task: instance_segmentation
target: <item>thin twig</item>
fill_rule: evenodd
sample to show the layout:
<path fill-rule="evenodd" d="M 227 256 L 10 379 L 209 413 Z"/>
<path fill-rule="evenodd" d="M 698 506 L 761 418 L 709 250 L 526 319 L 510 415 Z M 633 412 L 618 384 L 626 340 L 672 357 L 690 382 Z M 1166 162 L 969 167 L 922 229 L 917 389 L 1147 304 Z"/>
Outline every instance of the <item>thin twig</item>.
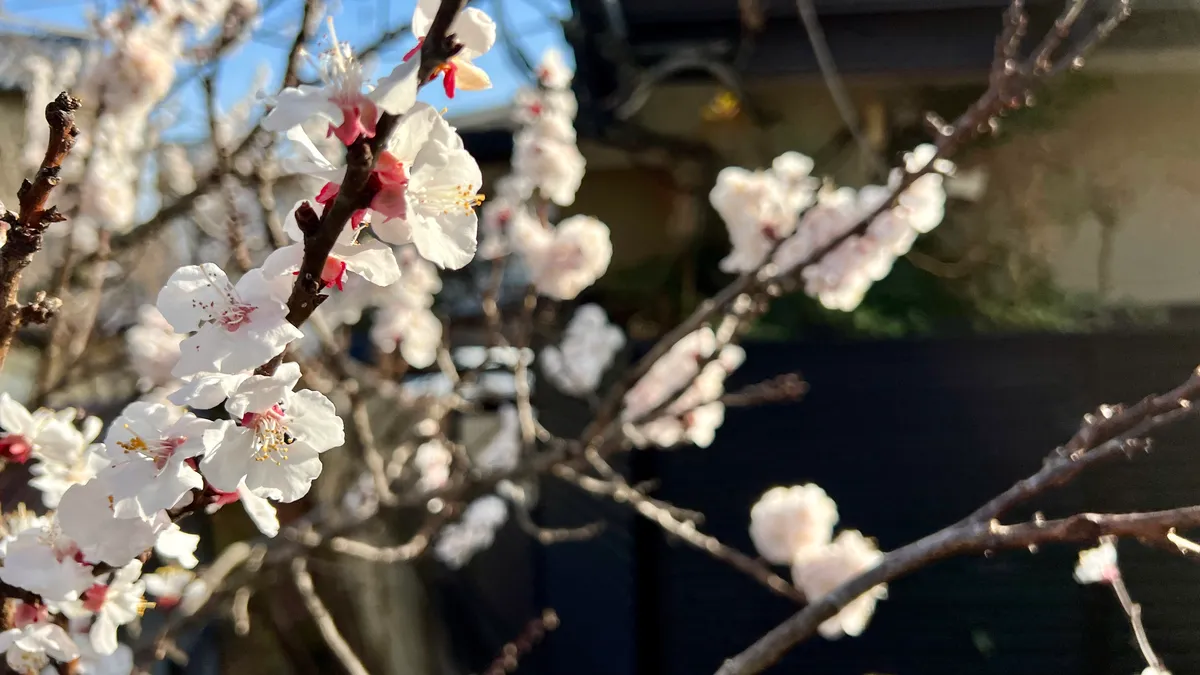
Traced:
<path fill-rule="evenodd" d="M 317 594 L 311 576 L 307 568 L 307 558 L 297 557 L 292 562 L 292 573 L 295 584 L 308 610 L 326 643 L 345 669 L 351 675 L 369 675 L 369 673 L 339 631 L 330 613 Z"/>
<path fill-rule="evenodd" d="M 1128 618 L 1135 638 L 1143 657 L 1148 665 L 1160 672 L 1165 672 L 1164 664 L 1151 647 L 1142 619 L 1141 605 L 1133 601 L 1126 587 L 1121 574 L 1117 574 L 1110 583 L 1112 588 Z"/>

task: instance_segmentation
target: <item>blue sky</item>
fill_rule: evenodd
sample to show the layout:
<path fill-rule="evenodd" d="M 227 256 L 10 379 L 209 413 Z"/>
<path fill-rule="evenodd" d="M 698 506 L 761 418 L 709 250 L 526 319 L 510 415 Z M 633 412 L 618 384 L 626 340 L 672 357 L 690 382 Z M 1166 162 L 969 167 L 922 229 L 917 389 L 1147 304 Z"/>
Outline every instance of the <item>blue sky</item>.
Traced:
<path fill-rule="evenodd" d="M 282 73 L 284 61 L 299 20 L 303 0 L 258 0 L 268 8 L 252 39 L 223 61 L 218 81 L 218 93 L 224 106 L 236 101 L 250 90 L 261 63 L 270 68 L 272 86 L 276 86 Z M 545 48 L 557 46 L 569 57 L 559 24 L 569 13 L 569 0 L 483 0 L 473 3 L 496 18 L 501 30 L 507 29 L 517 47 L 535 62 Z M 453 101 L 446 98 L 439 87 L 425 87 L 420 98 L 436 106 L 448 108 L 448 117 L 504 104 L 526 80 L 516 65 L 519 61 L 501 39 L 496 47 L 476 62 L 491 75 L 495 88 L 482 92 L 460 92 Z M 330 3 L 329 15 L 333 17 L 339 40 L 356 45 L 369 44 L 380 34 L 409 22 L 415 0 L 343 0 Z M 114 1 L 82 2 L 78 0 L 12 0 L 4 3 L 3 17 L 14 23 L 27 22 L 76 29 L 86 26 L 87 11 L 104 13 L 116 5 Z M 182 110 L 180 134 L 204 128 L 203 104 L 198 82 L 194 81 L 180 89 L 177 102 Z M 380 61 L 375 73 L 387 73 L 415 42 L 410 36 L 379 54 Z M 320 45 L 329 45 L 327 30 L 322 25 Z M 183 65 L 180 76 L 190 69 Z"/>

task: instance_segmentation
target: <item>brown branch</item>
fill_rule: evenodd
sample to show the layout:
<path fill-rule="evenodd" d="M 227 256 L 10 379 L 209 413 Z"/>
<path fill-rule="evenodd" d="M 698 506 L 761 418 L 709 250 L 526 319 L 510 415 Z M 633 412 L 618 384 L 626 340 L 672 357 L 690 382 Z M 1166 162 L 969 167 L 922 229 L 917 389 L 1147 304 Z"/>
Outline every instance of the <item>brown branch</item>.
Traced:
<path fill-rule="evenodd" d="M 766 403 L 789 402 L 799 401 L 808 391 L 808 385 L 799 373 L 787 373 L 768 380 L 745 387 L 735 392 L 726 393 L 718 400 L 727 407 L 739 407 L 756 406 Z"/>
<path fill-rule="evenodd" d="M 326 643 L 347 672 L 351 675 L 369 675 L 369 673 L 339 631 L 330 613 L 315 591 L 312 577 L 307 568 L 307 558 L 297 557 L 292 562 L 292 573 L 295 584 L 308 610 Z"/>
<path fill-rule="evenodd" d="M 544 637 L 546 633 L 556 630 L 560 623 L 557 614 L 551 609 L 547 609 L 542 612 L 541 616 L 529 622 L 518 637 L 510 642 L 505 644 L 500 653 L 488 668 L 484 671 L 484 675 L 503 675 L 515 671 L 519 666 L 519 658 L 533 649 Z"/>
<path fill-rule="evenodd" d="M 1166 672 L 1165 666 L 1150 644 L 1142 619 L 1141 605 L 1133 601 L 1125 585 L 1122 575 L 1118 573 L 1110 584 L 1129 621 L 1140 651 L 1148 666 L 1155 668 L 1159 672 Z"/>
<path fill-rule="evenodd" d="M 400 115 L 381 114 L 373 138 L 361 137 L 347 149 L 347 164 L 345 176 L 334 202 L 325 209 L 318 219 L 296 217 L 304 235 L 303 259 L 287 303 L 288 309 L 287 321 L 295 326 L 301 326 L 327 297 L 320 294 L 325 287 L 320 277 L 325 263 L 342 230 L 355 211 L 368 207 L 373 196 L 369 179 L 378 158 L 399 121 Z M 421 49 L 421 62 L 418 71 L 418 81 L 425 84 L 441 65 L 462 49 L 449 32 L 450 26 L 467 0 L 442 0 Z M 282 354 L 257 369 L 258 374 L 272 374 L 282 361 Z"/>
<path fill-rule="evenodd" d="M 1200 505 L 1178 509 L 1141 513 L 1111 514 L 1083 513 L 1059 520 L 1043 521 L 1007 526 L 994 522 L 961 524 L 942 530 L 887 554 L 878 566 L 856 577 L 819 599 L 774 629 L 745 651 L 728 661 L 717 671 L 719 675 L 739 675 L 759 672 L 779 659 L 791 646 L 815 633 L 820 623 L 832 617 L 857 597 L 878 585 L 899 579 L 940 559 L 1003 549 L 1024 549 L 1049 543 L 1088 542 L 1103 536 L 1125 537 L 1149 541 L 1164 540 L 1171 528 L 1200 527 Z"/>
<path fill-rule="evenodd" d="M 44 233 L 49 225 L 64 219 L 54 206 L 47 207 L 47 202 L 54 187 L 58 185 L 61 166 L 74 145 L 78 131 L 75 126 L 74 112 L 81 106 L 78 100 L 63 92 L 46 107 L 46 119 L 50 128 L 47 150 L 39 169 L 32 182 L 25 180 L 18 192 L 19 215 L 6 210 L 1 219 L 8 225 L 7 241 L 0 250 L 0 297 L 3 304 L 0 308 L 0 369 L 2 367 L 15 335 L 23 322 L 36 319 L 38 315 L 25 311 L 19 300 L 20 279 L 23 271 L 41 248 Z"/>

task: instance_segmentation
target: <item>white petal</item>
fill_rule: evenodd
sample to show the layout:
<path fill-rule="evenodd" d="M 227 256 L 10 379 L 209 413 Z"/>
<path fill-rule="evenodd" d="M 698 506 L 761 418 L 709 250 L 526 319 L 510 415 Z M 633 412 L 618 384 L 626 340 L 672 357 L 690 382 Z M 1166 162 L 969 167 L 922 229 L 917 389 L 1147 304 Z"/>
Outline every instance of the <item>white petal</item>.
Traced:
<path fill-rule="evenodd" d="M 319 453 L 334 448 L 339 447 L 345 443 L 344 424 L 341 418 L 337 416 L 334 404 L 321 393 L 311 390 L 302 390 L 295 393 L 289 402 L 287 423 L 291 431 L 296 438 L 303 441 Z"/>
<path fill-rule="evenodd" d="M 279 366 L 274 375 L 269 376 L 255 375 L 248 377 L 238 388 L 226 403 L 226 408 L 234 420 L 240 420 L 246 413 L 261 413 L 282 402 L 300 379 L 300 370 L 298 364 L 290 361 Z"/>
<path fill-rule="evenodd" d="M 18 434 L 31 434 L 35 427 L 34 419 L 27 409 L 6 393 L 0 393 L 0 427 L 11 433 Z"/>
<path fill-rule="evenodd" d="M 455 37 L 464 47 L 462 55 L 472 59 L 489 51 L 495 43 L 496 37 L 496 24 L 487 14 L 478 8 L 468 7 L 462 11 L 453 23 L 450 30 Z"/>
<path fill-rule="evenodd" d="M 331 102 L 328 91 L 323 88 L 309 85 L 301 85 L 297 87 L 289 87 L 280 92 L 276 98 L 276 106 L 263 118 L 262 125 L 267 131 L 277 132 L 292 129 L 316 115 L 327 119 L 336 125 L 342 124 L 343 116 L 340 108 Z"/>
<path fill-rule="evenodd" d="M 442 127 L 448 128 L 448 125 L 436 109 L 425 103 L 416 103 L 398 123 L 396 129 L 388 140 L 387 150 L 410 169 L 421 149 L 437 128 Z"/>
<path fill-rule="evenodd" d="M 409 222 L 412 234 L 412 240 L 421 256 L 442 268 L 461 269 L 473 259 L 477 248 L 477 217 L 474 211 L 466 214 L 452 214 L 444 216 L 439 221 L 424 216 Z"/>
<path fill-rule="evenodd" d="M 181 267 L 173 273 L 158 295 L 156 306 L 177 333 L 195 332 L 201 323 L 211 318 L 210 311 L 203 306 L 225 301 L 225 292 L 231 285 L 224 271 L 212 263 L 205 263 L 201 265 L 192 265 Z"/>
<path fill-rule="evenodd" d="M 401 273 L 392 248 L 376 240 L 367 240 L 357 245 L 340 247 L 333 252 L 345 262 L 349 271 L 362 277 L 373 284 L 380 286 L 388 286 L 400 280 Z"/>
<path fill-rule="evenodd" d="M 228 397 L 248 375 L 240 374 L 229 375 L 220 373 L 201 372 L 186 378 L 177 390 L 168 396 L 168 401 L 181 406 L 189 406 L 195 409 L 208 409 L 220 404 Z"/>
<path fill-rule="evenodd" d="M 88 633 L 93 649 L 100 654 L 106 655 L 114 653 L 117 649 L 118 645 L 116 634 L 117 626 L 106 613 L 100 613 L 96 617 L 90 628 Z"/>
<path fill-rule="evenodd" d="M 300 173 L 319 176 L 327 175 L 331 172 L 339 171 L 338 167 L 328 160 L 316 147 L 301 127 L 295 126 L 287 130 L 286 137 L 294 143 L 294 147 L 299 151 L 299 156 L 285 159 L 281 162 L 284 170 L 290 173 Z"/>
<path fill-rule="evenodd" d="M 276 510 L 269 501 L 253 493 L 244 484 L 238 487 L 238 491 L 244 510 L 262 534 L 274 538 L 279 532 L 279 523 Z"/>
<path fill-rule="evenodd" d="M 419 50 L 408 61 L 398 64 L 389 75 L 380 80 L 376 88 L 368 95 L 382 111 L 395 115 L 407 112 L 415 103 L 419 83 L 417 77 L 421 59 Z"/>
<path fill-rule="evenodd" d="M 263 275 L 269 278 L 284 277 L 293 279 L 293 273 L 300 268 L 303 258 L 303 244 L 293 244 L 273 251 L 262 264 Z"/>
<path fill-rule="evenodd" d="M 252 430 L 235 426 L 225 421 L 224 433 L 219 444 L 200 462 L 201 473 L 213 487 L 224 492 L 231 492 L 235 490 L 247 474 L 251 465 L 255 464 L 254 434 Z"/>
<path fill-rule="evenodd" d="M 251 462 L 246 479 L 246 487 L 259 496 L 287 503 L 301 499 L 309 490 L 312 483 L 321 474 L 322 464 L 317 452 L 305 444 L 297 442 L 290 447 L 288 458 L 277 464 L 269 459 L 265 461 Z"/>

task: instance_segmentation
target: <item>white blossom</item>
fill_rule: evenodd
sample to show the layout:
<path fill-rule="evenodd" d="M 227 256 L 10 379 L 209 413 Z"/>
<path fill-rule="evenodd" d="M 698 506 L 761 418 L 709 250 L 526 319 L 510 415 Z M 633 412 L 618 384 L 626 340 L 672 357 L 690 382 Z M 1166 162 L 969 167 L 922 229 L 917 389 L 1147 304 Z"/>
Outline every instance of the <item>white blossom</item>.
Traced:
<path fill-rule="evenodd" d="M 199 580 L 196 574 L 188 569 L 172 566 L 163 566 L 148 574 L 141 576 L 145 586 L 145 592 L 155 598 L 157 608 L 169 609 L 177 604 L 187 596 L 198 595 L 207 591 L 204 582 Z"/>
<path fill-rule="evenodd" d="M 56 415 L 48 409 L 42 409 L 31 413 L 7 393 L 0 393 L 0 425 L 6 433 L 0 434 L 0 447 L 3 451 L 2 456 L 9 461 L 25 462 L 30 458 L 66 458 L 77 452 L 80 442 L 80 432 L 75 429 L 69 420 Z"/>
<path fill-rule="evenodd" d="M 200 542 L 200 536 L 184 532 L 177 524 L 173 523 L 160 532 L 154 542 L 154 551 L 159 557 L 188 569 L 196 567 L 199 562 L 195 554 Z"/>
<path fill-rule="evenodd" d="M 258 268 L 246 273 L 234 287 L 220 268 L 211 263 L 180 267 L 170 278 L 158 296 L 157 307 L 176 331 L 183 333 L 197 331 L 181 343 L 181 357 L 172 374 L 180 377 L 203 372 L 236 373 L 257 367 L 282 352 L 288 343 L 302 336 L 302 332 L 286 321 L 287 307 L 283 298 L 277 296 Z"/>
<path fill-rule="evenodd" d="M 163 510 L 173 508 L 189 491 L 203 488 L 203 479 L 187 460 L 204 454 L 215 446 L 220 437 L 213 431 L 214 423 L 163 405 L 139 402 L 128 405 L 110 427 L 104 445 L 112 466 L 107 472 L 112 488 L 112 509 L 117 518 L 134 517 L 146 519 Z"/>
<path fill-rule="evenodd" d="M 151 605 L 144 600 L 146 585 L 141 579 L 142 563 L 138 560 L 133 560 L 116 571 L 104 582 L 98 582 L 83 593 L 80 599 L 63 605 L 61 612 L 72 619 L 93 618 L 88 634 L 92 648 L 100 655 L 115 654 L 119 646 L 116 635 L 119 626 L 133 622 Z"/>
<path fill-rule="evenodd" d="M 446 526 L 442 530 L 434 547 L 435 555 L 448 566 L 455 569 L 462 567 L 478 552 L 488 547 L 493 543 L 496 532 L 507 518 L 507 504 L 500 497 L 493 495 L 486 495 L 475 500 L 466 508 L 460 521 Z"/>
<path fill-rule="evenodd" d="M 369 238 L 360 242 L 360 234 L 365 230 L 347 225 L 339 235 L 322 270 L 321 279 L 326 288 L 335 288 L 342 292 L 348 272 L 352 273 L 377 286 L 389 286 L 400 279 L 401 272 L 392 248 L 377 240 Z M 273 251 L 264 262 L 262 268 L 264 276 L 268 279 L 284 277 L 290 286 L 295 272 L 300 269 L 304 253 L 303 235 L 296 221 L 296 210 L 305 202 L 299 202 L 290 210 L 285 223 L 285 232 L 296 243 Z"/>
<path fill-rule="evenodd" d="M 565 219 L 550 231 L 534 226 L 521 242 L 519 250 L 530 270 L 532 281 L 542 295 L 562 300 L 571 300 L 605 273 L 612 258 L 612 248 L 609 229 L 604 223 L 592 217 L 579 215 Z"/>
<path fill-rule="evenodd" d="M 320 453 L 342 445 L 345 441 L 343 424 L 332 403 L 324 395 L 312 390 L 292 391 L 300 376 L 299 366 L 291 362 L 281 365 L 272 376 L 253 375 L 245 379 L 224 405 L 234 422 L 220 422 L 222 438 L 200 463 L 200 471 L 216 489 L 234 492 L 243 480 L 250 491 L 261 497 L 286 502 L 295 501 L 307 493 L 312 482 L 321 472 Z"/>
<path fill-rule="evenodd" d="M 443 323 L 427 308 L 414 306 L 401 302 L 383 307 L 375 317 L 370 333 L 372 341 L 381 352 L 388 353 L 398 351 L 407 363 L 415 368 L 424 368 L 433 365 L 442 342 Z"/>
<path fill-rule="evenodd" d="M 811 602 L 820 599 L 844 583 L 877 566 L 884 556 L 873 542 L 855 530 L 844 530 L 829 545 L 802 549 L 792 564 L 793 581 Z M 882 584 L 874 587 L 853 600 L 835 616 L 821 623 L 818 632 L 827 639 L 836 639 L 842 635 L 857 636 L 864 631 L 873 613 L 877 600 L 886 598 L 886 586 Z"/>
<path fill-rule="evenodd" d="M 418 470 L 419 476 L 417 488 L 423 492 L 431 492 L 444 486 L 449 478 L 451 465 L 453 457 L 449 449 L 440 441 L 436 439 L 432 439 L 418 446 L 412 460 L 413 466 Z"/>
<path fill-rule="evenodd" d="M 501 405 L 498 412 L 499 428 L 486 444 L 475 454 L 474 465 L 480 471 L 486 473 L 504 472 L 513 470 L 519 462 L 522 444 L 519 417 L 516 407 L 510 404 Z"/>
<path fill-rule="evenodd" d="M 448 97 L 453 98 L 457 89 L 470 91 L 491 88 L 491 82 L 486 72 L 474 64 L 473 60 L 490 50 L 496 40 L 496 25 L 486 13 L 476 7 L 467 7 L 458 14 L 447 30 L 463 48 L 436 71 L 443 74 L 445 91 Z M 418 0 L 412 19 L 412 29 L 420 44 L 428 33 L 441 3 L 437 0 Z M 419 49 L 414 49 L 406 58 L 418 53 Z"/>
<path fill-rule="evenodd" d="M 89 587 L 93 581 L 91 570 L 83 561 L 81 553 L 75 543 L 61 533 L 56 522 L 48 521 L 41 526 L 27 529 L 8 542 L 4 563 L 0 570 L 0 580 L 38 594 L 47 601 L 66 601 Z"/>
<path fill-rule="evenodd" d="M 57 512 L 62 532 L 75 541 L 87 561 L 93 563 L 103 562 L 113 566 L 124 565 L 153 546 L 158 535 L 170 525 L 170 518 L 164 510 L 147 517 L 117 517 L 113 509 L 114 494 L 116 490 L 108 470 L 104 470 L 85 484 L 71 486 L 63 496 Z"/>
<path fill-rule="evenodd" d="M 625 337 L 620 328 L 608 322 L 607 315 L 599 305 L 589 304 L 578 307 L 565 329 L 559 346 L 548 346 L 541 353 L 542 372 L 562 392 L 577 396 L 583 396 L 595 391 L 603 375 L 611 365 L 615 356 L 625 346 Z"/>
<path fill-rule="evenodd" d="M 1101 583 L 1111 583 L 1120 576 L 1120 570 L 1118 564 L 1117 550 L 1114 543 L 1111 539 L 1103 539 L 1098 547 L 1081 551 L 1074 573 L 1074 577 L 1077 582 L 1082 584 Z"/>
<path fill-rule="evenodd" d="M 789 487 L 776 487 L 767 491 L 751 509 L 750 536 L 760 555 L 773 564 L 790 564 L 796 556 L 813 547 L 828 545 L 832 539 L 834 526 L 838 519 L 836 504 L 818 485 L 808 484 Z"/>
<path fill-rule="evenodd" d="M 79 656 L 79 649 L 65 630 L 50 620 L 45 608 L 15 600 L 13 619 L 14 626 L 0 634 L 0 649 L 5 652 L 7 666 L 21 675 L 37 674 L 50 663 L 50 658 L 62 663 L 70 662 Z"/>

